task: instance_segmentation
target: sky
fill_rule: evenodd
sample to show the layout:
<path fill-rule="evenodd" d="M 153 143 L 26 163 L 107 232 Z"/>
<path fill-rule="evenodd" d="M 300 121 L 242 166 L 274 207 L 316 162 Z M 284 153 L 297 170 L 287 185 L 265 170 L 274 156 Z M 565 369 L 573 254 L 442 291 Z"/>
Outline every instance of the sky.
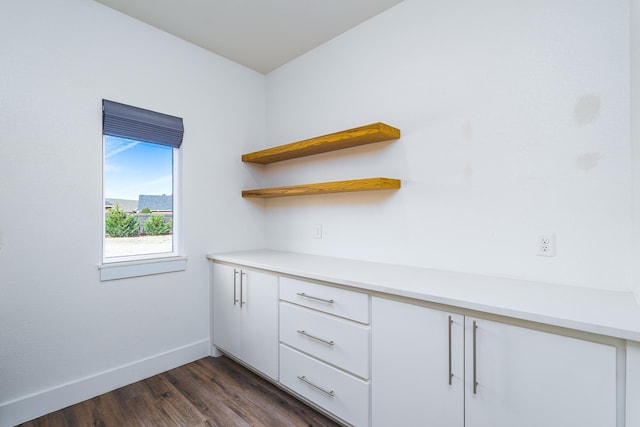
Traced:
<path fill-rule="evenodd" d="M 105 136 L 104 193 L 105 198 L 137 200 L 140 194 L 151 195 L 172 195 L 173 153 L 174 148 L 151 143 L 146 143 L 109 136 Z"/>

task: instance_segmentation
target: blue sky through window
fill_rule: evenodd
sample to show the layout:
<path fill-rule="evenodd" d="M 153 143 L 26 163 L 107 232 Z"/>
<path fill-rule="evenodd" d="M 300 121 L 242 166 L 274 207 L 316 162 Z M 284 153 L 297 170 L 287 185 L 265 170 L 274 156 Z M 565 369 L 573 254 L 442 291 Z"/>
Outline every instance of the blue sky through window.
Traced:
<path fill-rule="evenodd" d="M 110 136 L 104 136 L 105 140 L 104 193 L 106 198 L 137 200 L 140 194 L 151 195 L 173 195 L 173 148 L 166 146 L 150 143 L 146 143 Z"/>

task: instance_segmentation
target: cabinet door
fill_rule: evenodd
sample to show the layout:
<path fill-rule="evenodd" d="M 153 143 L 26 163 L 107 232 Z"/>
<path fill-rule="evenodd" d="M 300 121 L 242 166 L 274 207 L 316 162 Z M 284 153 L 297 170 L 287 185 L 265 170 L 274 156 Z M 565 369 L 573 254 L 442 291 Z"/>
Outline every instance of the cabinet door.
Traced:
<path fill-rule="evenodd" d="M 217 347 L 237 357 L 241 358 L 241 313 L 239 301 L 239 283 L 240 269 L 221 264 L 215 263 L 213 269 L 213 287 L 212 291 L 213 305 L 213 344 Z"/>
<path fill-rule="evenodd" d="M 372 425 L 380 427 L 397 426 L 409 427 L 416 426 L 435 426 L 462 427 L 464 423 L 464 396 L 463 347 L 464 317 L 411 304 L 373 297 L 372 304 Z"/>
<path fill-rule="evenodd" d="M 242 359 L 247 363 L 273 379 L 278 380 L 278 355 L 279 351 L 278 328 L 278 279 L 275 275 L 254 271 L 242 270 L 242 278 L 241 282 L 242 290 Z"/>
<path fill-rule="evenodd" d="M 569 426 L 592 427 L 616 427 L 616 347 L 486 320 L 466 317 L 466 394 L 465 399 L 467 427 L 564 427 Z M 477 384 L 474 392 L 474 377 Z"/>

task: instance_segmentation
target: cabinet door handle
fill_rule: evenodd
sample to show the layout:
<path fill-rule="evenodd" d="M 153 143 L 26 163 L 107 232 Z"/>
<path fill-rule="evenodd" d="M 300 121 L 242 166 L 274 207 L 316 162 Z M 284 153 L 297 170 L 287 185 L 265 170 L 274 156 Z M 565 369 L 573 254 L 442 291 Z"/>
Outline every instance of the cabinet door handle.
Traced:
<path fill-rule="evenodd" d="M 477 345 L 477 329 L 478 327 L 476 322 L 474 319 L 473 324 L 473 394 L 477 394 L 477 388 L 478 384 L 477 379 L 477 359 L 476 355 Z"/>
<path fill-rule="evenodd" d="M 327 390 L 315 384 L 310 381 L 304 376 L 297 376 L 297 378 L 312 387 L 331 397 L 332 397 L 336 396 L 333 390 Z"/>
<path fill-rule="evenodd" d="M 240 307 L 247 304 L 248 303 L 244 300 L 243 299 L 243 276 L 245 276 L 248 274 L 240 269 Z"/>
<path fill-rule="evenodd" d="M 237 278 L 238 270 L 234 268 L 233 287 L 233 305 L 235 306 L 238 301 L 237 296 L 237 290 L 236 292 L 237 284 Z"/>
<path fill-rule="evenodd" d="M 333 340 L 329 341 L 315 336 L 308 333 L 304 330 L 297 330 L 297 333 L 312 339 L 323 343 L 330 346 L 334 346 L 335 344 Z"/>
<path fill-rule="evenodd" d="M 453 376 L 452 369 L 452 326 L 453 322 L 452 317 L 450 314 L 448 317 L 448 369 L 449 367 L 448 374 L 448 381 L 449 385 L 452 385 L 452 380 Z"/>
<path fill-rule="evenodd" d="M 330 304 L 333 304 L 334 302 L 333 298 L 332 300 L 331 298 L 330 300 L 305 294 L 306 293 L 297 293 L 297 295 L 302 297 L 311 299 L 322 302 Z"/>

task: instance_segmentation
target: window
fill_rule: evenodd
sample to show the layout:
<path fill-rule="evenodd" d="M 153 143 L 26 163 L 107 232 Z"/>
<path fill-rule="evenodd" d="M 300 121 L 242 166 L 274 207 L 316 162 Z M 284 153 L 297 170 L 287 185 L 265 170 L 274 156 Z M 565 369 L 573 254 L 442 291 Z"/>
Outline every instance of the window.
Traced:
<path fill-rule="evenodd" d="M 103 100 L 103 198 L 104 202 L 103 241 L 103 263 L 115 263 L 125 261 L 137 261 L 178 256 L 179 236 L 179 161 L 183 130 L 182 119 L 110 101 Z"/>

